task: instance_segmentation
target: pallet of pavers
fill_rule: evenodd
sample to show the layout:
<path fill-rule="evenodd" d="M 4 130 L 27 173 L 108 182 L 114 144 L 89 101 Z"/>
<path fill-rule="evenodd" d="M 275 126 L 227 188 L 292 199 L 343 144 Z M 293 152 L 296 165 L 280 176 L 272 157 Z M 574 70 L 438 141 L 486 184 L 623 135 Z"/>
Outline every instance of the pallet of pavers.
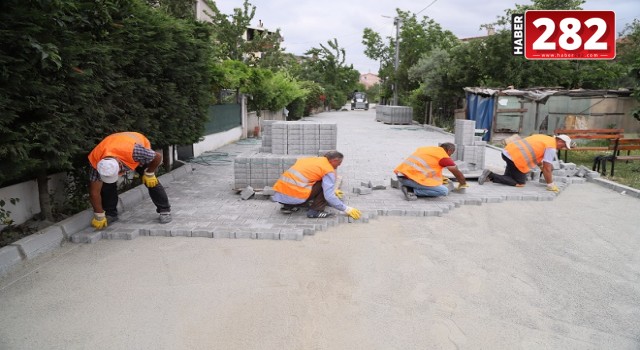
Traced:
<path fill-rule="evenodd" d="M 413 118 L 413 111 L 412 107 L 402 106 L 385 106 L 383 111 L 382 122 L 386 124 L 393 124 L 391 125 L 400 124 L 406 125 L 408 124 L 412 124 Z"/>

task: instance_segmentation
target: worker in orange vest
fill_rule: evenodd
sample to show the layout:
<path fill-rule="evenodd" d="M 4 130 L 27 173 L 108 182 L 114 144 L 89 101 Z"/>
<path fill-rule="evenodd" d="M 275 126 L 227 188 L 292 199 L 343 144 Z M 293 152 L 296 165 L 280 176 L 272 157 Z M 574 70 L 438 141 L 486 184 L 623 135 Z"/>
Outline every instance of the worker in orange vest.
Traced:
<path fill-rule="evenodd" d="M 118 220 L 117 206 L 118 202 L 117 179 L 127 171 L 138 171 L 144 185 L 148 188 L 149 194 L 160 215 L 159 219 L 160 223 L 167 223 L 171 221 L 170 206 L 167 195 L 163 187 L 155 176 L 156 169 L 162 162 L 162 155 L 152 149 L 149 140 L 142 134 L 135 132 L 123 132 L 108 135 L 92 150 L 88 157 L 91 167 L 89 178 L 89 198 L 95 214 L 90 224 L 97 229 L 103 229 L 109 224 Z"/>
<path fill-rule="evenodd" d="M 495 174 L 486 168 L 478 179 L 480 185 L 484 184 L 487 180 L 511 186 L 524 187 L 526 182 L 526 174 L 535 167 L 541 165 L 543 175 L 547 184 L 547 190 L 558 193 L 559 189 L 553 181 L 552 170 L 553 172 L 553 163 L 557 157 L 557 150 L 566 149 L 570 149 L 571 141 L 570 137 L 564 134 L 553 136 L 539 134 L 535 134 L 528 137 L 507 144 L 502 153 L 502 157 L 506 164 L 504 175 Z"/>
<path fill-rule="evenodd" d="M 435 197 L 448 195 L 449 189 L 443 184 L 449 180 L 442 176 L 442 171 L 445 167 L 454 175 L 459 183 L 457 189 L 469 188 L 464 176 L 455 163 L 450 157 L 455 151 L 455 145 L 451 143 L 443 143 L 438 146 L 424 147 L 419 148 L 399 165 L 394 170 L 394 171 L 402 185 L 402 191 L 406 199 L 410 201 L 417 200 L 418 197 Z"/>
<path fill-rule="evenodd" d="M 276 193 L 272 196 L 272 200 L 283 205 L 281 209 L 282 213 L 289 214 L 304 206 L 309 206 L 306 217 L 313 218 L 325 218 L 334 215 L 323 210 L 328 205 L 345 213 L 350 217 L 357 220 L 361 215 L 360 210 L 345 205 L 340 199 L 343 195 L 342 191 L 336 187 L 336 170 L 341 164 L 344 158 L 343 154 L 337 151 L 329 151 L 322 157 L 299 158 L 293 166 L 283 173 L 273 188 Z"/>

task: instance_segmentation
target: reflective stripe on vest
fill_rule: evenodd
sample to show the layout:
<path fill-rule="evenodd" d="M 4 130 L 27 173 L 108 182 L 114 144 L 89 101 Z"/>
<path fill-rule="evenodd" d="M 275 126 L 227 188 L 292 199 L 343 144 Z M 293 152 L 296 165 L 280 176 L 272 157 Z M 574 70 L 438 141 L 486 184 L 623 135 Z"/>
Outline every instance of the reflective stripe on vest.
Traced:
<path fill-rule="evenodd" d="M 520 172 L 525 173 L 536 167 L 543 159 L 546 149 L 550 148 L 555 150 L 556 146 L 555 138 L 551 136 L 537 134 L 507 144 L 505 148 L 511 159 Z"/>
<path fill-rule="evenodd" d="M 406 177 L 416 182 L 421 185 L 430 187 L 442 185 L 443 178 L 442 173 L 443 167 L 438 163 L 445 158 L 449 158 L 449 156 L 443 148 L 434 146 L 428 147 L 420 147 L 393 170 L 396 174 L 401 173 Z"/>
<path fill-rule="evenodd" d="M 426 177 L 441 181 L 442 177 L 438 176 L 437 172 L 434 170 L 422 159 L 411 154 L 403 163 L 410 166 L 420 172 Z M 414 163 L 409 161 L 409 159 L 412 159 L 419 163 L 423 166 L 422 168 L 418 166 Z"/>
<path fill-rule="evenodd" d="M 314 184 L 322 179 L 326 174 L 333 173 L 335 174 L 335 170 L 326 157 L 313 157 L 311 158 L 304 158 L 298 159 L 294 165 L 283 173 L 272 188 L 277 192 L 290 197 L 305 200 L 309 198 Z"/>
<path fill-rule="evenodd" d="M 300 187 L 311 190 L 312 186 L 312 185 L 309 184 L 309 180 L 299 172 L 294 169 L 290 169 L 284 174 L 289 173 L 293 175 L 301 181 L 298 181 L 290 177 L 287 177 L 283 174 L 279 179 L 284 182 Z"/>
<path fill-rule="evenodd" d="M 536 167 L 537 165 L 535 152 L 531 144 L 524 139 L 514 141 L 514 144 L 522 154 L 525 159 L 526 164 L 530 169 Z"/>

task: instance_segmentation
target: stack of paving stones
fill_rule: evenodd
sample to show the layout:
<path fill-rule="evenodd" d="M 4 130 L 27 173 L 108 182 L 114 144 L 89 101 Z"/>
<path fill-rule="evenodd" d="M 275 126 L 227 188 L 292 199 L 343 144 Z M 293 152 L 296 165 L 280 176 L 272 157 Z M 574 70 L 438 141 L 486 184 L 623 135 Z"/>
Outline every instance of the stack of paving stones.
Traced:
<path fill-rule="evenodd" d="M 455 131 L 454 140 L 456 147 L 456 152 L 451 156 L 463 172 L 483 170 L 485 166 L 485 152 L 486 142 L 480 137 L 475 135 L 475 121 L 458 119 L 455 122 Z"/>
<path fill-rule="evenodd" d="M 322 154 L 327 151 L 336 149 L 337 141 L 337 124 L 333 123 L 322 123 L 286 121 L 263 121 L 262 145 L 259 150 L 265 153 L 297 155 L 315 155 Z"/>
<path fill-rule="evenodd" d="M 239 190 L 250 187 L 254 190 L 261 190 L 266 187 L 273 186 L 282 173 L 293 165 L 300 156 L 319 156 L 330 150 L 335 150 L 337 145 L 337 124 L 333 123 L 300 122 L 290 121 L 262 121 L 262 142 L 259 152 L 251 151 L 240 154 L 234 160 L 234 189 Z"/>
<path fill-rule="evenodd" d="M 276 154 L 252 151 L 248 151 L 237 156 L 234 160 L 234 188 L 239 190 L 249 186 L 255 189 L 262 189 L 268 186 L 273 186 L 283 172 L 291 167 L 298 159 L 299 155 Z"/>
<path fill-rule="evenodd" d="M 402 106 L 380 106 L 384 108 L 376 107 L 376 121 L 381 121 L 386 124 L 406 124 L 404 125 L 412 124 L 413 120 L 413 111 L 412 107 Z"/>
<path fill-rule="evenodd" d="M 375 121 L 380 122 L 382 122 L 384 117 L 384 114 L 387 109 L 389 106 L 381 105 L 377 105 L 375 108 Z"/>

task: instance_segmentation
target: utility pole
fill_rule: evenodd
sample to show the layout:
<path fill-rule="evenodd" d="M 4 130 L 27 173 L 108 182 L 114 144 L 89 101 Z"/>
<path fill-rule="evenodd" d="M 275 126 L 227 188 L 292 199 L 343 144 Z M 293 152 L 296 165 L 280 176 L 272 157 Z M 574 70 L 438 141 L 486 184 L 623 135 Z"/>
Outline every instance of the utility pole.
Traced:
<path fill-rule="evenodd" d="M 399 17 L 394 17 L 394 25 L 396 26 L 395 49 L 394 73 L 393 96 L 393 105 L 396 106 L 398 105 L 398 76 L 399 54 L 399 27 L 401 21 Z"/>

